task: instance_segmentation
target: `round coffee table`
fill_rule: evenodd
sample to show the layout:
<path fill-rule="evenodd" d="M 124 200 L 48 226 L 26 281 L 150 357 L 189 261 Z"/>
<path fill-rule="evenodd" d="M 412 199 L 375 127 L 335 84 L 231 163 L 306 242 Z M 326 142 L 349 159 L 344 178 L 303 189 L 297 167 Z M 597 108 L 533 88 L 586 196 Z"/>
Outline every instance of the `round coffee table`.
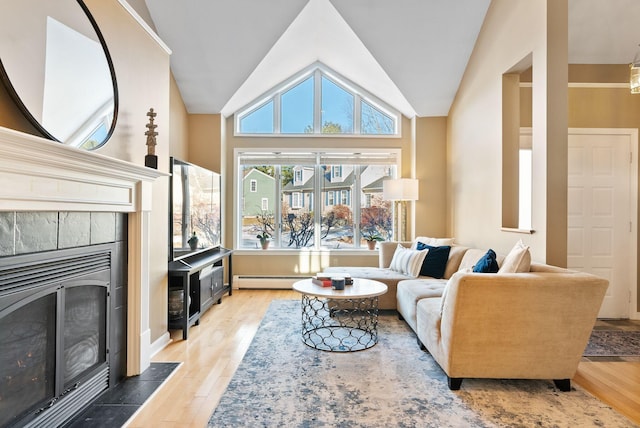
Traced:
<path fill-rule="evenodd" d="M 353 285 L 346 285 L 344 290 L 335 290 L 330 287 L 324 287 L 314 284 L 310 278 L 293 283 L 293 289 L 302 294 L 302 340 L 306 345 L 319 350 L 338 352 L 349 352 L 358 351 L 370 348 L 378 342 L 377 326 L 378 316 L 378 296 L 387 292 L 387 286 L 381 282 L 367 279 L 353 278 Z"/>

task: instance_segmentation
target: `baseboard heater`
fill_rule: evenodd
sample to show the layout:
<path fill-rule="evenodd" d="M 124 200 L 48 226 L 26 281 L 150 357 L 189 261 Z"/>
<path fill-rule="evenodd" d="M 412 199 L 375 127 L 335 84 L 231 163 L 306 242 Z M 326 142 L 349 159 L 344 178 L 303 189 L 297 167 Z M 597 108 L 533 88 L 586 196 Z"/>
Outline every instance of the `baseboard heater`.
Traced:
<path fill-rule="evenodd" d="M 268 276 L 246 275 L 235 275 L 233 281 L 234 288 L 245 289 L 291 289 L 294 282 L 310 277 L 310 275 L 302 276 Z"/>

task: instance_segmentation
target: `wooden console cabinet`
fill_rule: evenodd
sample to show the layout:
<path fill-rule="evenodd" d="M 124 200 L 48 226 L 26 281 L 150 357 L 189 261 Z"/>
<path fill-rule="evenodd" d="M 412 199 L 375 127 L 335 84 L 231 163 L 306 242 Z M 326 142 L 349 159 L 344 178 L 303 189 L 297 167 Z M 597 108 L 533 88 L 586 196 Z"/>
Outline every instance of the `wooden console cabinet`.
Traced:
<path fill-rule="evenodd" d="M 178 295 L 182 295 L 182 309 L 178 315 L 173 311 L 168 311 L 168 329 L 183 329 L 183 339 L 188 339 L 188 331 L 191 326 L 198 325 L 201 315 L 215 303 L 221 303 L 224 293 L 232 294 L 232 250 L 220 248 L 183 259 L 170 262 L 168 267 L 169 283 L 168 287 L 170 307 Z M 225 282 L 225 266 L 226 264 L 228 281 Z"/>

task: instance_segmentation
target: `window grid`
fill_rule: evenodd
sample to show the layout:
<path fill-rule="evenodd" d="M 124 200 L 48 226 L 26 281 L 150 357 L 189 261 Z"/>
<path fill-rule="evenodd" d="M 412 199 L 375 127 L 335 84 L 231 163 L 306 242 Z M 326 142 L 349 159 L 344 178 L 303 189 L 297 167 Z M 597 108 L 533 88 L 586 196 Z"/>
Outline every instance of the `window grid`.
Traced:
<path fill-rule="evenodd" d="M 376 101 L 374 96 L 364 94 L 365 91 L 350 83 L 345 79 L 337 76 L 337 74 L 321 64 L 317 64 L 310 70 L 304 70 L 281 85 L 273 89 L 268 99 L 262 98 L 259 103 L 252 104 L 236 113 L 236 134 L 270 135 L 275 134 L 284 135 L 282 131 L 282 95 L 303 83 L 309 78 L 313 77 L 313 122 L 311 135 L 335 136 L 335 133 L 323 132 L 322 93 L 322 79 L 325 79 L 340 89 L 351 95 L 353 104 L 348 114 L 353 116 L 350 120 L 350 129 L 341 132 L 340 136 L 357 135 L 362 135 L 366 128 L 362 125 L 363 103 L 379 115 L 390 118 L 393 122 L 391 126 L 393 132 L 373 132 L 369 129 L 365 130 L 367 136 L 400 136 L 400 113 L 389 107 L 385 107 L 381 101 Z M 256 132 L 242 128 L 245 120 L 270 103 L 272 103 L 273 122 L 269 126 L 264 128 L 266 132 Z M 287 132 L 286 135 L 302 135 L 294 133 Z M 307 134 L 306 129 L 302 134 Z"/>
<path fill-rule="evenodd" d="M 239 185 L 238 199 L 242 204 L 239 208 L 238 248 L 258 248 L 255 239 L 256 216 L 252 213 L 256 206 L 272 216 L 272 248 L 310 248 L 351 249 L 366 248 L 365 237 L 373 233 L 379 234 L 385 239 L 392 239 L 392 205 L 382 199 L 382 180 L 386 177 L 394 177 L 399 160 L 399 150 L 357 153 L 340 150 L 328 153 L 323 150 L 302 152 L 236 152 L 239 178 L 247 177 L 247 168 L 265 172 L 266 182 L 260 181 L 257 197 L 261 205 L 253 204 L 250 210 L 244 212 L 245 198 L 241 191 L 250 192 L 250 186 Z M 291 237 L 295 230 L 296 222 L 304 218 L 308 219 L 310 227 L 309 239 L 293 245 Z M 341 171 L 344 180 L 331 181 L 334 171 Z M 272 195 L 273 204 L 263 197 L 267 194 Z"/>

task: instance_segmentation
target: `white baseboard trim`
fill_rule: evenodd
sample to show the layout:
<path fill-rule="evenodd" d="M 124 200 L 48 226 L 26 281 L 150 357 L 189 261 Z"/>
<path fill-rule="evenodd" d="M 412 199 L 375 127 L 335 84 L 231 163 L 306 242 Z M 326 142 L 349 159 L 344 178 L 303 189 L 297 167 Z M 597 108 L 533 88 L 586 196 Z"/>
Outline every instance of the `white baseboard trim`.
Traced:
<path fill-rule="evenodd" d="M 291 289 L 294 282 L 307 278 L 309 278 L 309 275 L 305 276 L 297 275 L 272 276 L 248 275 L 236 275 L 233 280 L 234 288 L 243 289 Z"/>
<path fill-rule="evenodd" d="M 168 331 L 159 338 L 151 344 L 150 351 L 150 357 L 153 358 L 156 354 L 162 350 L 172 342 L 172 340 Z"/>

